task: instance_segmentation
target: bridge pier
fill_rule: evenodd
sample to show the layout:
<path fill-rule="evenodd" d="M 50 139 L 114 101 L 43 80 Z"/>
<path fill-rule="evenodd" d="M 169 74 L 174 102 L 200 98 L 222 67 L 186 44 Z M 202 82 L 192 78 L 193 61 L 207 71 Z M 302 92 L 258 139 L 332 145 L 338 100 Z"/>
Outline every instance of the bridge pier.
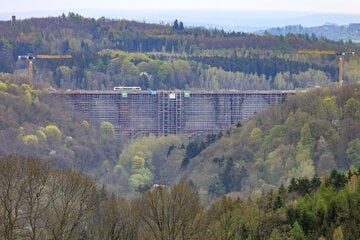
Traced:
<path fill-rule="evenodd" d="M 92 124 L 98 125 L 103 121 L 111 122 L 114 126 L 117 133 L 128 136 L 133 137 L 152 134 L 158 136 L 174 134 L 182 134 L 213 133 L 244 121 L 256 113 L 269 106 L 282 103 L 288 95 L 295 94 L 295 91 L 221 91 L 217 92 L 207 91 L 149 91 L 128 92 L 110 91 L 81 91 L 67 91 L 50 93 L 61 97 L 67 96 L 74 109 L 83 113 Z"/>

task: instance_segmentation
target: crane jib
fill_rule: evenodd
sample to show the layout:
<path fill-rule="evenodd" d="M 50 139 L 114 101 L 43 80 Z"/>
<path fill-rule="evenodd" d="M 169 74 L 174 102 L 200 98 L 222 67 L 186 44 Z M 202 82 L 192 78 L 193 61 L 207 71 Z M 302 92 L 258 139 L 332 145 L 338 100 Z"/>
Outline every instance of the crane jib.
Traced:
<path fill-rule="evenodd" d="M 43 59 L 55 59 L 68 58 L 72 58 L 72 56 L 70 55 L 36 55 L 36 58 Z"/>

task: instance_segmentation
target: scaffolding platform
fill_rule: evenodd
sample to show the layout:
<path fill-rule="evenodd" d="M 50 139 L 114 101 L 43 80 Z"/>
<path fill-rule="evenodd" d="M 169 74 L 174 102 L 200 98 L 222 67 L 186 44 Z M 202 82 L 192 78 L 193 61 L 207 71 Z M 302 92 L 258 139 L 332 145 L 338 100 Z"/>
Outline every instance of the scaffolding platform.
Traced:
<path fill-rule="evenodd" d="M 288 95 L 292 95 L 296 92 L 291 90 L 279 91 L 196 91 L 184 91 L 180 90 L 170 91 L 133 91 L 129 92 L 109 91 L 89 91 L 78 90 L 74 91 L 59 91 L 50 93 L 60 97 L 66 97 L 77 111 L 82 112 L 88 119 L 91 124 L 100 125 L 104 120 L 112 123 L 117 133 L 133 137 L 142 136 L 152 134 L 158 136 L 174 134 L 183 134 L 212 133 L 226 128 L 234 124 L 241 123 L 258 112 L 270 106 L 282 103 Z"/>

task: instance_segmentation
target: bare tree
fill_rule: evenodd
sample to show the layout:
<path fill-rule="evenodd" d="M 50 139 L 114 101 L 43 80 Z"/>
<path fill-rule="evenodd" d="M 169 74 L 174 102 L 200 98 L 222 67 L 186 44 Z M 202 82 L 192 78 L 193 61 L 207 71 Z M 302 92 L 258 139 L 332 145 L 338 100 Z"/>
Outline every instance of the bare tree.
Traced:
<path fill-rule="evenodd" d="M 47 208 L 49 203 L 46 197 L 46 186 L 49 176 L 51 172 L 51 168 L 50 164 L 46 162 L 45 163 L 38 161 L 34 160 L 27 162 L 26 167 L 27 174 L 24 183 L 24 205 L 23 209 L 25 212 L 25 220 L 26 226 L 24 227 L 28 230 L 26 236 L 32 240 L 41 239 L 45 239 L 44 213 Z"/>
<path fill-rule="evenodd" d="M 20 239 L 23 232 L 24 224 L 22 220 L 24 215 L 23 210 L 21 209 L 24 203 L 24 188 L 25 174 L 26 158 L 9 155 L 10 156 L 0 157 L 0 212 L 0 231 L 1 239 L 11 240 Z"/>
<path fill-rule="evenodd" d="M 96 188 L 93 179 L 75 171 L 69 170 L 57 170 L 59 171 L 54 171 L 49 179 L 47 187 L 47 196 L 49 203 L 45 211 L 45 226 L 51 239 L 58 240 L 65 240 L 78 239 L 81 232 L 86 230 L 86 226 L 87 222 L 94 212 L 96 206 L 95 195 Z"/>
<path fill-rule="evenodd" d="M 139 203 L 139 209 L 143 227 L 140 238 L 145 239 L 173 240 L 180 239 L 194 239 L 197 232 L 196 228 L 199 220 L 198 216 L 202 213 L 202 209 L 199 198 L 196 195 L 187 184 L 181 183 L 176 184 L 169 190 L 165 187 L 160 186 L 149 192 L 144 194 Z"/>
<path fill-rule="evenodd" d="M 134 240 L 138 239 L 138 225 L 139 221 L 135 207 L 134 202 L 120 197 L 111 196 L 109 199 L 105 199 L 101 201 L 95 218 L 93 222 L 93 228 L 92 239 L 117 240 Z"/>

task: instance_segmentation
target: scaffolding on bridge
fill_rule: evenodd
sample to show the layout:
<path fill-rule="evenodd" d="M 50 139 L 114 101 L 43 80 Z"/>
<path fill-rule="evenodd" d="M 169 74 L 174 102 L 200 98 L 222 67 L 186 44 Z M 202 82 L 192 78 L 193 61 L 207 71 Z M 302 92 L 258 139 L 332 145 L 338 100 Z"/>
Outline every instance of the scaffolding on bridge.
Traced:
<path fill-rule="evenodd" d="M 111 91 L 74 91 L 54 93 L 60 95 L 68 95 L 75 109 L 85 114 L 89 121 L 95 125 L 100 125 L 104 120 L 112 123 L 117 133 L 133 137 L 152 134 L 158 136 L 174 134 L 182 134 L 213 133 L 238 123 L 242 122 L 268 106 L 282 103 L 287 95 L 296 93 L 291 91 L 221 91 L 217 92 L 209 91 L 136 91 L 127 92 Z"/>

